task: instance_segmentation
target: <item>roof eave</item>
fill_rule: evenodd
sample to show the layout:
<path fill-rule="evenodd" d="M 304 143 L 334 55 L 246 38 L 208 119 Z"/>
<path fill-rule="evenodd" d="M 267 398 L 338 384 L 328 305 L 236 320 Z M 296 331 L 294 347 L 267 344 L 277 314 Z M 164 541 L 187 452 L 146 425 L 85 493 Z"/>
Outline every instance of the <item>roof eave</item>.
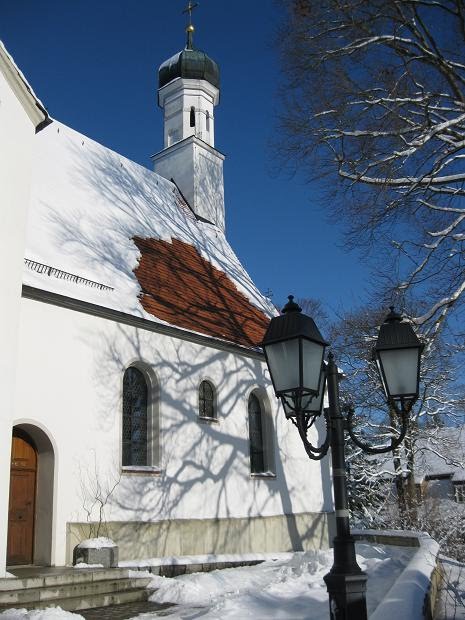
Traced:
<path fill-rule="evenodd" d="M 0 69 L 5 77 L 16 96 L 26 113 L 29 117 L 37 132 L 45 126 L 52 122 L 46 109 L 42 103 L 37 97 L 25 78 L 0 40 Z"/>

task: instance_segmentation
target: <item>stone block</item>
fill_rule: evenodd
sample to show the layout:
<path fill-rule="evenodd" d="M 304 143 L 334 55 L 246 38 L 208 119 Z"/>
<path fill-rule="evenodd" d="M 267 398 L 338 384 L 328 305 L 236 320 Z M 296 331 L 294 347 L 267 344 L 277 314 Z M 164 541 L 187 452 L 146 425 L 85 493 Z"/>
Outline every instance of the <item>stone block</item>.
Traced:
<path fill-rule="evenodd" d="M 78 544 L 73 551 L 73 565 L 81 563 L 92 565 L 101 565 L 105 568 L 118 567 L 118 547 L 114 546 L 110 547 L 93 548 L 81 547 Z"/>

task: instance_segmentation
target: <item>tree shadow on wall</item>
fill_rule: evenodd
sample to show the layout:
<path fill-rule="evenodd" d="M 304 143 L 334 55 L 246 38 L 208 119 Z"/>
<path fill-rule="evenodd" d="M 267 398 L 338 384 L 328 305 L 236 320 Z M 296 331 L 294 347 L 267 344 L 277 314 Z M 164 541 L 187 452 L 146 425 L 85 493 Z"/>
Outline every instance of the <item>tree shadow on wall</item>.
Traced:
<path fill-rule="evenodd" d="M 274 442 L 276 480 L 251 480 L 250 471 L 247 406 L 248 397 L 253 390 L 269 384 L 262 359 L 247 352 L 233 354 L 212 343 L 211 349 L 122 324 L 107 322 L 82 334 L 82 340 L 93 355 L 95 387 L 99 397 L 98 405 L 91 415 L 96 441 L 102 454 L 113 455 L 120 445 L 122 379 L 125 368 L 136 363 L 152 377 L 160 420 L 161 468 L 159 475 L 128 474 L 123 476 L 109 502 L 108 519 L 112 522 L 138 521 L 143 529 L 146 523 L 163 522 L 163 530 L 156 553 L 163 556 L 172 535 L 176 536 L 174 521 L 182 519 L 228 517 L 244 514 L 245 520 L 232 532 L 217 528 L 208 544 L 210 549 L 219 550 L 236 540 L 239 553 L 254 545 L 247 520 L 257 515 L 276 514 L 278 505 L 287 518 L 288 539 L 292 548 L 301 550 L 305 537 L 319 526 L 316 519 L 303 534 L 294 515 L 295 498 L 302 495 L 302 480 L 308 480 L 306 475 L 291 479 L 283 460 L 292 461 L 295 442 L 288 435 L 285 421 L 277 418 L 277 407 L 271 407 L 274 428 L 280 439 Z M 142 312 L 133 270 L 141 273 L 141 302 L 153 315 L 171 323 L 180 317 L 189 322 L 181 327 L 251 346 L 256 345 L 267 319 L 254 314 L 248 298 L 264 303 L 222 235 L 212 226 L 198 222 L 174 200 L 175 189 L 172 184 L 107 150 L 90 150 L 83 157 L 82 146 L 69 142 L 76 164 L 71 176 L 86 203 L 62 211 L 55 205 L 49 205 L 48 219 L 54 239 L 65 254 L 73 254 L 87 277 L 114 286 L 117 308 L 141 316 Z M 218 423 L 201 423 L 198 417 L 197 396 L 198 386 L 203 377 L 213 377 L 218 399 Z M 134 527 L 118 528 L 118 542 L 124 549 L 134 545 Z M 163 265 L 164 278 L 157 272 L 160 255 L 171 246 Z M 109 470 L 101 475 L 114 476 L 114 459 L 107 457 Z M 173 297 L 169 288 L 174 280 L 181 295 Z M 113 303 L 109 293 L 101 305 Z M 281 438 L 286 438 L 287 452 L 281 447 Z M 224 272 L 234 281 L 233 289 Z M 141 532 L 141 554 L 145 543 Z M 321 475 L 315 465 L 313 475 Z M 143 253 L 138 267 L 139 249 Z"/>
<path fill-rule="evenodd" d="M 262 322 L 258 308 L 265 308 L 267 314 L 272 314 L 274 310 L 267 300 L 259 293 L 227 242 L 222 232 L 213 225 L 197 220 L 183 202 L 174 184 L 109 150 L 63 135 L 64 145 L 73 162 L 62 170 L 58 168 L 56 173 L 70 178 L 71 191 L 63 196 L 53 192 L 54 201 L 44 206 L 48 232 L 52 237 L 52 244 L 60 250 L 64 265 L 52 265 L 66 270 L 67 258 L 72 257 L 72 263 L 88 278 L 114 287 L 116 291 L 123 290 L 133 291 L 138 284 L 133 273 L 138 265 L 142 240 L 177 240 L 196 249 L 199 259 L 192 251 L 188 258 L 195 261 L 205 281 L 206 265 L 210 265 L 210 282 L 207 288 L 220 297 L 225 294 L 225 283 L 219 284 L 221 271 L 230 279 L 229 294 L 221 303 L 223 316 L 227 315 L 228 302 L 235 288 L 236 308 L 241 303 L 247 307 L 249 321 Z M 125 299 L 129 311 L 142 312 L 138 300 L 133 294 L 132 299 Z M 148 287 L 142 294 L 154 294 Z M 148 251 L 147 262 L 153 257 Z M 200 265 L 202 260 L 206 263 L 201 270 Z M 162 254 L 158 247 L 158 260 Z M 235 321 L 231 311 L 230 321 Z M 171 259 L 178 248 L 174 248 Z M 182 274 L 181 264 L 177 267 Z"/>
<path fill-rule="evenodd" d="M 120 445 L 120 432 L 122 404 L 122 379 L 125 367 L 134 363 L 155 379 L 157 404 L 160 415 L 161 467 L 159 475 L 125 474 L 109 503 L 108 519 L 117 526 L 112 534 L 120 545 L 123 558 L 139 544 L 142 557 L 147 557 L 147 537 L 153 536 L 152 524 L 159 522 L 158 540 L 153 543 L 151 556 L 166 555 L 173 546 L 187 551 L 197 544 L 198 553 L 207 548 L 219 553 L 237 549 L 237 553 L 257 551 L 258 543 L 253 537 L 259 534 L 272 549 L 276 526 L 262 518 L 259 530 L 252 524 L 257 515 L 285 514 L 286 536 L 275 542 L 280 549 L 285 537 L 288 549 L 302 550 L 307 540 L 323 536 L 325 515 L 316 516 L 304 526 L 294 514 L 294 503 L 305 494 L 311 497 L 313 476 L 320 476 L 319 468 L 302 459 L 295 458 L 294 450 L 303 450 L 288 425 L 273 412 L 273 425 L 280 440 L 274 439 L 275 479 L 253 480 L 250 474 L 247 404 L 249 394 L 264 381 L 262 361 L 235 356 L 213 349 L 200 354 L 196 345 L 170 339 L 170 351 L 159 335 L 116 323 L 98 337 L 93 330 L 84 339 L 93 349 L 99 408 L 94 413 L 96 443 L 101 441 L 100 452 L 109 455 L 108 462 L 115 467 L 110 457 Z M 206 376 L 214 377 L 218 398 L 218 423 L 203 423 L 198 417 L 197 394 L 200 379 Z M 180 529 L 180 521 L 197 519 L 213 519 L 217 526 L 205 530 L 204 548 L 186 529 Z M 294 461 L 294 469 L 300 469 L 301 475 L 295 478 L 289 474 L 289 461 Z M 234 526 L 225 529 L 218 520 L 232 518 Z M 107 472 L 108 479 L 115 478 L 120 470 L 116 464 L 116 470 Z M 130 522 L 138 522 L 137 528 Z"/>

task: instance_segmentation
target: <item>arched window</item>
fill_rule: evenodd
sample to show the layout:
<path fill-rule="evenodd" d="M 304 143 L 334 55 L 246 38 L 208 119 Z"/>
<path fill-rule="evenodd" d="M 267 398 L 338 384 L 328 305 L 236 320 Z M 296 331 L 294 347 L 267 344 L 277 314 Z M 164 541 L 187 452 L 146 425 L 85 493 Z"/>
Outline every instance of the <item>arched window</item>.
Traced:
<path fill-rule="evenodd" d="M 146 466 L 151 464 L 148 454 L 148 417 L 147 413 L 148 393 L 147 382 L 142 372 L 138 369 L 134 367 L 130 367 L 125 370 L 123 381 L 123 418 L 122 441 L 122 466 Z"/>
<path fill-rule="evenodd" d="M 263 436 L 262 411 L 260 402 L 258 398 L 255 394 L 251 394 L 249 398 L 248 405 L 249 431 L 250 454 L 251 472 L 253 474 L 265 472 L 264 437 Z"/>
<path fill-rule="evenodd" d="M 195 127 L 195 108 L 192 106 L 190 109 L 190 127 Z"/>
<path fill-rule="evenodd" d="M 199 417 L 206 418 L 216 418 L 215 404 L 214 399 L 214 389 L 212 384 L 208 381 L 204 380 L 201 383 L 199 387 Z"/>

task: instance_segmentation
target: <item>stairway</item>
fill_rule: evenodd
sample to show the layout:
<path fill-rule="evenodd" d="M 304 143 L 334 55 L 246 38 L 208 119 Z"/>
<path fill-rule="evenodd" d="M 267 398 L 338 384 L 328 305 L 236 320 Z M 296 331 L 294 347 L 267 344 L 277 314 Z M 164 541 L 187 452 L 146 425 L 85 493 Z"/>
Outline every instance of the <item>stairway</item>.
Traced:
<path fill-rule="evenodd" d="M 146 577 L 129 577 L 128 569 L 64 569 L 51 574 L 38 574 L 34 576 L 0 579 L 0 611 L 10 608 L 43 609 L 47 607 L 60 607 L 65 610 L 71 611 L 138 601 L 146 601 L 150 590 L 145 589 L 151 580 Z"/>

